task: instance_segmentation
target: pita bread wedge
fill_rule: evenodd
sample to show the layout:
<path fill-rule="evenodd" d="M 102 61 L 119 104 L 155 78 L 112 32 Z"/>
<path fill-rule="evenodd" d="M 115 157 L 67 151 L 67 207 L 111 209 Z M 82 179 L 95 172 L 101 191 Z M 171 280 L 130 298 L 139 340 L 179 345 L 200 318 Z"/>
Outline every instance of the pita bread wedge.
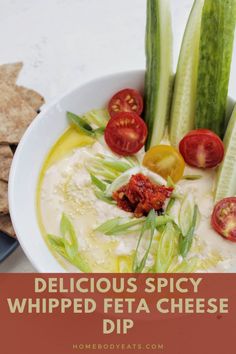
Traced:
<path fill-rule="evenodd" d="M 14 85 L 16 82 L 19 74 L 23 66 L 23 63 L 21 62 L 16 62 L 18 63 L 6 64 L 0 65 L 0 81 L 2 81 L 10 85 Z"/>
<path fill-rule="evenodd" d="M 12 161 L 13 156 L 11 148 L 7 145 L 0 145 L 0 180 L 6 181 L 7 182 L 8 180 L 10 168 Z"/>
<path fill-rule="evenodd" d="M 38 93 L 35 91 L 31 89 L 26 88 L 22 86 L 16 86 L 15 88 L 16 90 L 23 99 L 36 111 L 40 110 L 39 109 L 43 104 L 45 102 L 43 97 Z"/>
<path fill-rule="evenodd" d="M 18 144 L 22 136 L 26 129 L 37 114 L 28 103 L 24 101 L 21 97 L 15 90 L 4 83 L 0 81 L 0 144 L 6 143 L 11 144 Z"/>
<path fill-rule="evenodd" d="M 15 237 L 15 232 L 12 225 L 10 217 L 10 215 L 0 215 L 0 231 L 1 231 L 12 237 Z"/>
<path fill-rule="evenodd" d="M 8 214 L 9 210 L 8 201 L 8 186 L 7 182 L 1 181 L 0 182 L 0 215 L 3 214 Z"/>

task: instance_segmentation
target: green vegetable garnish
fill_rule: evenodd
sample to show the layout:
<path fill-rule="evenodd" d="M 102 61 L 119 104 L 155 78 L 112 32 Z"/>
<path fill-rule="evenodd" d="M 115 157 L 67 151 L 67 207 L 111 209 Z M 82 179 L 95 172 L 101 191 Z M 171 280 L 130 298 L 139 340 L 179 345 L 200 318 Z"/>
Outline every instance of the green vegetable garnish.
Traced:
<path fill-rule="evenodd" d="M 109 118 L 109 114 L 107 110 L 99 109 L 97 110 L 93 110 L 86 113 L 83 117 L 89 124 L 92 124 L 98 127 L 98 129 L 103 129 L 104 132 L 104 130 L 110 117 Z"/>
<path fill-rule="evenodd" d="M 167 187 L 171 187 L 175 188 L 175 184 L 171 177 L 169 176 L 168 175 L 167 182 Z"/>
<path fill-rule="evenodd" d="M 133 163 L 129 160 L 124 158 L 120 159 L 106 155 L 101 154 L 97 154 L 96 156 L 88 160 L 86 167 L 89 173 L 103 178 L 112 182 L 122 174 L 133 167 Z"/>
<path fill-rule="evenodd" d="M 105 193 L 99 190 L 98 190 L 94 192 L 95 196 L 100 200 L 109 204 L 113 204 L 112 205 L 116 204 L 116 203 L 113 199 L 112 197 L 109 197 L 104 194 Z"/>
<path fill-rule="evenodd" d="M 97 231 L 109 236 L 114 235 L 112 236 L 119 235 L 124 235 L 130 233 L 139 232 L 146 219 L 145 217 L 137 219 L 138 218 L 131 218 L 127 220 L 127 218 L 118 217 L 118 218 L 111 219 L 105 222 L 95 229 L 95 231 Z M 172 218 L 166 215 L 162 216 L 156 216 L 154 221 L 155 223 L 155 227 L 158 228 L 164 225 L 166 225 L 167 222 L 172 221 Z M 134 226 L 139 226 L 139 227 L 134 229 Z"/>
<path fill-rule="evenodd" d="M 161 235 L 160 240 L 158 246 L 157 254 L 156 267 L 156 272 L 159 273 L 165 273 L 169 267 L 176 253 L 178 243 L 179 233 L 171 222 L 168 222 L 165 227 Z"/>
<path fill-rule="evenodd" d="M 224 159 L 219 167 L 217 175 L 217 180 L 215 194 L 215 203 L 227 197 L 236 195 L 236 106 L 235 106 L 228 125 L 224 139 L 225 153 Z"/>
<path fill-rule="evenodd" d="M 78 249 L 78 242 L 74 228 L 71 222 L 65 214 L 63 214 L 61 219 L 60 226 L 60 230 L 62 237 L 58 237 L 54 235 L 48 234 L 47 236 L 47 240 L 49 244 L 53 249 L 68 261 L 79 269 L 83 272 L 92 272 L 89 266 L 83 257 L 79 254 Z"/>
<path fill-rule="evenodd" d="M 128 231 L 132 231 L 131 229 L 135 226 L 143 224 L 145 220 L 144 218 L 136 219 L 129 219 L 132 221 L 128 221 L 128 223 L 126 218 L 124 223 L 122 219 L 123 218 L 116 218 L 114 219 L 108 220 L 108 221 L 98 227 L 98 228 L 95 230 L 103 233 L 106 235 L 113 235 L 124 234 Z"/>
<path fill-rule="evenodd" d="M 175 198 L 170 198 L 170 199 L 167 205 L 166 210 L 167 211 L 165 211 L 167 215 L 169 215 L 174 204 L 176 200 Z"/>
<path fill-rule="evenodd" d="M 204 0 L 195 0 L 186 26 L 180 51 L 175 79 L 173 97 L 171 109 L 171 117 L 169 126 L 170 132 L 170 140 L 172 145 L 177 147 L 182 138 L 190 131 L 194 128 L 196 101 L 196 94 L 198 74 L 199 45 L 200 41 L 200 34 L 202 11 Z"/>
<path fill-rule="evenodd" d="M 107 184 L 97 178 L 95 175 L 91 174 L 90 173 L 91 180 L 94 185 L 99 189 L 104 192 L 106 190 L 107 186 Z"/>
<path fill-rule="evenodd" d="M 146 144 L 146 149 L 151 147 L 160 143 L 164 135 L 165 130 L 169 115 L 171 100 L 173 78 L 172 63 L 172 34 L 170 2 L 166 0 L 147 0 L 147 7 L 146 40 L 146 66 L 147 68 L 145 78 L 145 111 L 144 118 L 148 127 L 148 136 Z"/>
<path fill-rule="evenodd" d="M 228 92 L 228 87 L 231 67 L 236 19 L 236 0 L 205 0 L 204 3 L 201 22 L 201 35 L 200 39 L 198 73 L 197 92 L 196 102 L 195 123 L 196 128 L 203 128 L 211 130 L 221 137 L 224 136 L 226 124 L 226 108 Z"/>
<path fill-rule="evenodd" d="M 201 179 L 202 177 L 202 175 L 186 175 L 181 178 L 184 180 L 192 180 L 192 181 Z"/>
<path fill-rule="evenodd" d="M 146 263 L 151 247 L 153 240 L 156 227 L 156 221 L 155 223 L 156 216 L 155 211 L 152 209 L 149 213 L 143 225 L 137 245 L 134 258 L 133 265 L 133 272 L 136 273 L 142 273 L 145 267 Z M 139 248 L 144 235 L 146 234 L 146 231 L 150 231 L 149 245 L 148 246 L 146 251 L 140 261 L 138 260 L 139 256 Z"/>
<path fill-rule="evenodd" d="M 199 267 L 200 262 L 198 257 L 193 257 L 187 260 L 185 259 L 181 262 L 180 263 L 176 262 L 172 264 L 171 265 L 168 270 L 168 273 L 191 273 L 196 272 Z"/>
<path fill-rule="evenodd" d="M 194 207 L 194 212 L 192 222 L 190 227 L 186 235 L 184 237 L 183 233 L 180 237 L 179 247 L 180 253 L 183 257 L 187 257 L 186 256 L 190 250 L 192 245 L 194 234 L 196 226 L 198 213 L 198 208 L 196 204 Z"/>
<path fill-rule="evenodd" d="M 92 127 L 82 118 L 70 112 L 67 112 L 67 117 L 72 124 L 78 127 L 82 131 L 86 134 L 90 136 L 94 136 L 94 131 Z"/>
<path fill-rule="evenodd" d="M 179 218 L 178 216 L 179 222 L 179 226 L 181 230 L 181 233 L 185 236 L 188 232 L 192 224 L 192 222 L 194 214 L 195 202 L 193 196 L 190 194 L 186 194 L 181 204 L 181 206 L 179 212 Z M 197 216 L 201 217 L 200 216 L 199 213 L 197 211 Z"/>

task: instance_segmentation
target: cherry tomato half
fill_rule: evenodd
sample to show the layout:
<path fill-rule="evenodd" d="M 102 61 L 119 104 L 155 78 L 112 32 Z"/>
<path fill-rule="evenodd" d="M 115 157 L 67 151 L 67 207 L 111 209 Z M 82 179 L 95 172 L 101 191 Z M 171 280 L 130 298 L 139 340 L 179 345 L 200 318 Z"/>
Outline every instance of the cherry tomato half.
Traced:
<path fill-rule="evenodd" d="M 133 89 L 125 89 L 116 93 L 111 99 L 108 105 L 108 109 L 111 117 L 120 112 L 133 112 L 137 114 L 137 115 L 141 115 L 141 114 L 143 110 L 143 99 L 140 93 L 137 91 Z"/>
<path fill-rule="evenodd" d="M 149 169 L 166 179 L 170 176 L 173 181 L 176 182 L 180 180 L 183 176 L 185 165 L 184 159 L 178 151 L 174 147 L 166 145 L 158 145 L 153 147 L 146 153 L 144 157 L 143 164 L 145 166 Z"/>
<path fill-rule="evenodd" d="M 231 241 L 236 242 L 236 197 L 230 197 L 222 200 L 217 203 L 213 211 L 212 217 L 211 220 L 212 227 L 214 228 L 217 233 Z"/>
<path fill-rule="evenodd" d="M 209 130 L 205 129 L 198 129 L 190 132 L 181 140 L 179 147 L 180 152 L 182 155 L 186 163 L 191 166 L 201 168 L 211 168 L 215 167 L 222 162 L 224 155 L 224 146 L 222 141 L 216 134 Z"/>
<path fill-rule="evenodd" d="M 127 156 L 137 153 L 144 145 L 147 137 L 147 127 L 145 123 L 136 113 L 126 112 L 121 112 L 123 113 L 118 113 L 108 121 L 105 131 L 104 137 L 107 144 L 112 151 L 120 155 Z"/>

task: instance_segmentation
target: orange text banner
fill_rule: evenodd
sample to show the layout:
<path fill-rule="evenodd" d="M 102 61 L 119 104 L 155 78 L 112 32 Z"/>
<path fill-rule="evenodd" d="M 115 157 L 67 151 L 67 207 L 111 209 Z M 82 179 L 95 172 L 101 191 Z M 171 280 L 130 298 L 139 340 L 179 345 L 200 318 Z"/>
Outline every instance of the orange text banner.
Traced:
<path fill-rule="evenodd" d="M 125 353 L 208 354 L 235 354 L 236 316 L 236 274 L 196 274 L 192 275 L 180 274 L 176 275 L 152 274 L 141 275 L 91 274 L 0 274 L 0 354 L 43 354 L 110 353 Z"/>

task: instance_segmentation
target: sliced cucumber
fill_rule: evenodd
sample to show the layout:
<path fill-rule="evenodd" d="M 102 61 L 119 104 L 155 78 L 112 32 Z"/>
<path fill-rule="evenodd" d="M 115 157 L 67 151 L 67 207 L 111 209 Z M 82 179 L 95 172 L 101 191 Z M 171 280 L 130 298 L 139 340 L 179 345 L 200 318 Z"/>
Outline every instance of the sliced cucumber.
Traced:
<path fill-rule="evenodd" d="M 177 146 L 182 138 L 191 130 L 194 128 L 194 124 L 196 100 L 197 78 L 198 69 L 199 49 L 201 22 L 202 11 L 204 0 L 195 0 L 186 28 L 184 35 L 179 58 L 174 88 L 173 101 L 171 111 L 170 138 L 172 145 Z"/>
<path fill-rule="evenodd" d="M 170 7 L 169 0 L 147 0 L 147 14 L 146 37 L 146 65 L 147 67 L 145 81 L 145 100 L 146 104 L 145 111 L 145 120 L 147 124 L 149 133 L 146 145 L 147 150 L 151 146 L 156 145 L 162 141 L 169 116 L 173 78 L 172 61 L 172 33 Z"/>
<path fill-rule="evenodd" d="M 216 187 L 215 196 L 215 200 L 216 202 L 226 197 L 233 196 L 236 194 L 236 105 L 230 119 L 225 136 L 224 140 L 225 150 L 225 156 L 223 161 L 218 171 L 217 183 Z"/>
<path fill-rule="evenodd" d="M 236 0 L 205 0 L 202 17 L 199 60 L 197 89 L 196 106 L 196 127 L 210 129 L 223 138 L 226 124 L 226 107 L 228 92 L 228 88 L 233 47 L 234 36 L 236 16 Z"/>

